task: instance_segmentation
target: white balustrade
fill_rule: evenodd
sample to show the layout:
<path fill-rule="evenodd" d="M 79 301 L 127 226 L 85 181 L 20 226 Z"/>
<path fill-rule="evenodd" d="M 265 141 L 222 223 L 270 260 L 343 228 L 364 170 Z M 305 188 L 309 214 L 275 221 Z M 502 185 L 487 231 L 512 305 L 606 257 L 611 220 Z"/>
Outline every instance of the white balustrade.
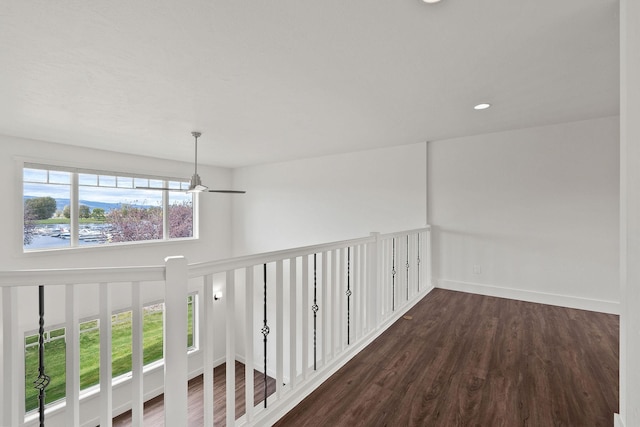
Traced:
<path fill-rule="evenodd" d="M 202 284 L 197 310 L 203 310 L 197 343 L 202 356 L 204 411 L 204 426 L 214 426 L 214 350 L 225 344 L 226 380 L 226 425 L 262 425 L 272 423 L 293 407 L 375 338 L 431 290 L 430 227 L 389 234 L 374 233 L 364 238 L 191 265 L 182 257 L 168 257 L 164 266 L 123 268 L 46 270 L 0 272 L 2 292 L 2 410 L 0 426 L 32 425 L 24 417 L 24 337 L 14 325 L 18 325 L 19 288 L 65 285 L 66 368 L 66 404 L 50 411 L 66 412 L 60 425 L 79 426 L 83 397 L 80 393 L 79 286 L 92 285 L 99 295 L 100 345 L 99 423 L 108 427 L 114 414 L 113 383 L 111 379 L 111 323 L 114 284 L 127 283 L 131 289 L 132 333 L 132 366 L 129 406 L 132 410 L 132 426 L 142 426 L 144 395 L 143 343 L 143 285 L 164 284 L 164 385 L 165 425 L 182 425 L 188 416 L 187 391 L 189 357 L 185 349 L 187 328 L 187 299 L 190 280 Z M 266 362 L 268 374 L 275 377 L 274 393 L 255 407 L 254 390 L 254 369 L 264 371 Z M 236 363 L 238 359 L 245 362 L 245 415 L 235 420 Z M 267 305 L 269 325 L 268 352 L 264 354 L 262 327 L 255 324 L 265 316 L 262 303 L 264 287 L 262 274 L 265 264 L 267 273 Z M 216 328 L 213 310 L 224 310 L 226 342 L 213 333 Z M 223 304 L 214 303 L 214 278 L 225 283 Z"/>

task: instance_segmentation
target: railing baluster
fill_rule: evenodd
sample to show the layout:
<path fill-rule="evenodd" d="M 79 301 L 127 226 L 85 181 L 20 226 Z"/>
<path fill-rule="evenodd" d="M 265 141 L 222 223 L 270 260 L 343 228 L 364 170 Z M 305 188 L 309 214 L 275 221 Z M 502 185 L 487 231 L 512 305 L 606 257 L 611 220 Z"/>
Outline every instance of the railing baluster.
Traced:
<path fill-rule="evenodd" d="M 209 427 L 213 427 L 215 413 L 214 412 L 214 337 L 214 303 L 213 276 L 210 274 L 203 276 L 203 301 L 200 303 L 203 308 L 203 322 L 204 322 L 200 336 L 202 342 L 203 356 L 203 408 L 204 426 Z"/>
<path fill-rule="evenodd" d="M 289 290 L 290 294 L 289 315 L 289 352 L 289 381 L 290 389 L 292 390 L 296 387 L 297 373 L 297 313 L 296 309 L 298 304 L 297 299 L 297 258 L 293 257 L 289 259 Z"/>
<path fill-rule="evenodd" d="M 143 380 L 143 307 L 140 282 L 133 282 L 132 285 L 132 426 L 139 427 L 143 426 L 143 409 L 144 403 Z"/>
<path fill-rule="evenodd" d="M 351 297 L 352 293 L 351 286 L 351 247 L 347 247 L 347 280 L 346 278 L 347 288 L 346 292 L 347 302 L 347 345 L 350 345 L 351 329 Z"/>
<path fill-rule="evenodd" d="M 283 363 L 284 355 L 284 327 L 283 314 L 284 310 L 283 297 L 283 261 L 279 259 L 276 263 L 276 304 L 275 308 L 276 316 L 276 396 L 279 400 L 282 393 L 282 389 L 284 381 L 284 367 Z"/>
<path fill-rule="evenodd" d="M 245 268 L 245 351 L 245 409 L 248 423 L 252 421 L 254 416 L 254 353 L 254 299 L 254 266 L 250 266 Z"/>
<path fill-rule="evenodd" d="M 263 364 L 264 370 L 263 374 L 264 390 L 264 408 L 267 408 L 267 400 L 268 394 L 267 389 L 268 363 L 268 336 L 270 332 L 270 329 L 267 322 L 268 318 L 267 317 L 267 265 L 266 262 L 263 266 L 263 283 L 264 281 L 263 293 L 264 297 L 263 302 L 263 326 L 261 330 L 263 337 Z"/>
<path fill-rule="evenodd" d="M 353 310 L 353 337 L 354 341 L 362 336 L 362 318 L 363 314 L 362 305 L 362 282 L 360 278 L 360 257 L 360 245 L 358 245 L 353 247 L 353 281 L 352 288 L 354 293 Z"/>
<path fill-rule="evenodd" d="M 317 304 L 317 255 L 318 254 L 314 253 L 313 260 L 313 304 L 311 308 L 313 312 L 313 368 L 315 372 L 317 369 L 317 314 L 319 307 Z"/>
<path fill-rule="evenodd" d="M 79 314 L 78 299 L 75 285 L 65 285 L 65 345 L 66 391 L 65 405 L 66 417 L 66 426 L 73 427 L 79 426 L 79 392 L 80 388 L 79 331 Z"/>
<path fill-rule="evenodd" d="M 337 271 L 338 269 L 336 264 L 337 256 L 337 250 L 331 250 L 331 297 L 332 301 L 330 309 L 331 329 L 331 343 L 330 356 L 332 360 L 336 357 L 336 350 L 339 344 L 339 332 L 340 326 L 339 317 L 337 314 L 337 308 L 339 305 L 338 301 L 340 293 L 339 290 L 339 284 L 337 281 Z"/>
<path fill-rule="evenodd" d="M 358 328 L 358 337 L 362 337 L 365 333 L 366 325 L 365 321 L 366 317 L 366 312 L 364 303 L 365 301 L 367 290 L 365 284 L 366 280 L 364 264 L 365 260 L 365 245 L 358 245 L 358 272 L 357 279 L 358 277 L 357 288 L 359 291 L 356 297 L 358 304 L 357 322 Z"/>
<path fill-rule="evenodd" d="M 395 236 L 392 240 L 392 268 L 391 272 L 392 276 L 392 311 L 395 311 L 396 286 L 396 255 L 395 240 Z"/>
<path fill-rule="evenodd" d="M 366 281 L 367 285 L 367 333 L 368 333 L 375 329 L 375 325 L 377 320 L 377 314 L 376 307 L 378 288 L 378 283 L 376 270 L 378 253 L 377 248 L 377 233 L 370 233 L 376 239 L 374 242 L 366 244 L 366 265 L 367 277 Z"/>
<path fill-rule="evenodd" d="M 235 369 L 235 318 L 235 270 L 228 270 L 226 273 L 226 317 L 226 405 L 226 426 L 233 426 L 235 423 L 235 386 L 236 382 Z M 183 425 L 186 416 L 181 423 L 170 425 Z M 169 426 L 169 424 L 164 425 Z"/>
<path fill-rule="evenodd" d="M 330 336 L 328 326 L 328 310 L 330 305 L 328 300 L 327 269 L 327 262 L 328 256 L 326 251 L 322 252 L 321 277 L 321 301 L 323 309 L 321 313 L 321 338 L 322 336 L 321 345 L 321 361 L 322 365 L 326 365 L 329 344 L 329 338 Z"/>
<path fill-rule="evenodd" d="M 418 286 L 418 293 L 420 293 L 420 233 L 416 233 L 416 239 L 418 239 L 418 243 L 416 244 L 417 252 L 416 263 L 418 267 L 417 270 L 418 270 L 417 274 L 418 276 L 417 280 Z"/>
<path fill-rule="evenodd" d="M 344 248 L 338 249 L 339 269 L 339 282 L 337 288 L 339 303 L 339 315 L 337 316 L 339 319 L 339 354 L 344 351 L 347 340 L 345 336 L 348 328 L 344 323 L 344 319 L 346 319 L 346 300 L 344 297 L 346 290 L 346 269 L 345 252 Z"/>
<path fill-rule="evenodd" d="M 308 270 L 309 258 L 308 254 L 302 257 L 302 303 L 301 307 L 302 323 L 302 371 L 304 380 L 308 379 L 309 367 L 309 323 L 309 313 L 307 309 L 309 301 L 309 289 L 308 291 L 309 274 Z"/>
<path fill-rule="evenodd" d="M 108 427 L 112 426 L 112 333 L 111 292 L 108 283 L 103 282 L 99 284 L 100 326 L 99 324 L 100 338 L 100 404 L 100 425 Z"/>
<path fill-rule="evenodd" d="M 406 251 L 405 256 L 406 264 L 405 262 L 406 272 L 406 301 L 410 300 L 409 299 L 409 282 L 410 284 L 409 277 L 410 264 L 409 261 L 409 235 L 407 235 L 406 238 Z"/>

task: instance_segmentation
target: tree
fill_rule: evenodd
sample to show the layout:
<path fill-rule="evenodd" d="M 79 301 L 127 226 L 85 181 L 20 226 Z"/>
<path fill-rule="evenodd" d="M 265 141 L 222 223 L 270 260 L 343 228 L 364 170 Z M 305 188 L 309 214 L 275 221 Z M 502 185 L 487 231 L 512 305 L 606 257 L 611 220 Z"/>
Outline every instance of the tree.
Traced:
<path fill-rule="evenodd" d="M 91 217 L 97 220 L 104 220 L 105 218 L 105 210 L 102 208 L 94 208 L 91 213 Z"/>
<path fill-rule="evenodd" d="M 28 210 L 33 219 L 38 220 L 42 220 L 51 218 L 55 212 L 57 204 L 55 199 L 51 197 L 47 196 L 48 197 L 39 197 L 25 200 L 25 212 Z"/>
<path fill-rule="evenodd" d="M 79 218 L 90 218 L 91 216 L 91 211 L 89 206 L 85 205 L 79 205 Z"/>
<path fill-rule="evenodd" d="M 169 226 L 169 238 L 189 237 L 193 237 L 193 212 L 192 203 L 189 201 L 185 201 L 181 203 L 175 203 L 169 206 L 168 214 Z"/>
<path fill-rule="evenodd" d="M 112 209 L 106 216 L 106 220 L 111 226 L 111 241 L 116 242 L 151 240 L 157 240 L 162 238 L 162 207 L 149 207 L 151 208 L 139 207 L 126 204 L 117 209 Z"/>
<path fill-rule="evenodd" d="M 68 219 L 70 218 L 70 207 L 71 206 L 67 205 L 63 208 L 63 216 Z"/>
<path fill-rule="evenodd" d="M 28 245 L 32 243 L 36 224 L 35 225 L 34 216 L 29 207 L 25 202 L 24 214 L 23 212 L 24 219 L 23 226 L 23 245 Z"/>

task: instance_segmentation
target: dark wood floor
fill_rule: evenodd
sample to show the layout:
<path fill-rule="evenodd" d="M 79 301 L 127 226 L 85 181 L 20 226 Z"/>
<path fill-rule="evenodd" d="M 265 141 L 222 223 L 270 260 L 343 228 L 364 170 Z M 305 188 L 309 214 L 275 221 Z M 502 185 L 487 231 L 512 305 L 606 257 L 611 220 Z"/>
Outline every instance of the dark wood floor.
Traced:
<path fill-rule="evenodd" d="M 278 422 L 277 426 L 540 426 L 613 426 L 613 413 L 618 411 L 618 352 L 619 320 L 617 316 L 436 289 L 387 331 Z"/>
<path fill-rule="evenodd" d="M 188 392 L 188 420 L 185 426 L 194 427 L 202 426 L 204 422 L 203 405 L 203 376 L 201 375 L 189 381 Z M 226 426 L 226 364 L 214 368 L 214 426 Z M 144 403 L 144 426 L 164 426 L 164 396 L 162 395 Z M 236 419 L 245 414 L 245 366 L 241 363 L 236 361 Z M 264 400 L 264 377 L 262 373 L 254 370 L 254 401 L 256 405 Z M 113 419 L 113 427 L 131 427 L 131 410 Z M 267 394 L 271 395 L 275 390 L 275 379 L 267 377 Z"/>

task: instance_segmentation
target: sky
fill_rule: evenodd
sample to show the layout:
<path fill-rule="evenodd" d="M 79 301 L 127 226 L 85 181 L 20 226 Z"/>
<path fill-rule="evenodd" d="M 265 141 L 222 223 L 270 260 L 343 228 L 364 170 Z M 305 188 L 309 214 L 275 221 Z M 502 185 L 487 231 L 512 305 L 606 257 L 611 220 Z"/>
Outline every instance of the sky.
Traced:
<path fill-rule="evenodd" d="M 143 178 L 119 177 L 79 173 L 79 200 L 92 201 L 106 203 L 128 203 L 144 205 L 161 205 L 163 191 L 137 189 L 136 186 L 143 186 L 160 187 L 164 186 L 164 181 Z M 70 191 L 71 173 L 62 171 L 49 171 L 48 184 L 46 173 L 48 171 L 24 168 L 23 185 L 23 195 L 37 197 L 52 197 L 56 199 L 70 199 Z M 190 201 L 193 195 L 177 191 L 169 193 L 170 203 L 186 201 Z M 167 183 L 169 188 L 180 188 L 180 183 L 175 181 Z M 189 184 L 182 183 L 184 189 Z"/>

